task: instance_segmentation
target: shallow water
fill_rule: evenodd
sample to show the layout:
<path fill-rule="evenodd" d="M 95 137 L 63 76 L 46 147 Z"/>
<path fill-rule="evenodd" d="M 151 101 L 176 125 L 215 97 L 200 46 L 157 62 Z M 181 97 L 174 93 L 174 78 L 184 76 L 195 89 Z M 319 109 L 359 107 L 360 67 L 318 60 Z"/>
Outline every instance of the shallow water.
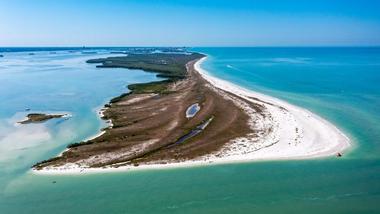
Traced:
<path fill-rule="evenodd" d="M 186 112 L 186 116 L 187 118 L 191 118 L 195 116 L 196 114 L 200 109 L 200 107 L 198 103 L 194 103 L 196 104 L 191 104 L 193 105 L 189 106 Z"/>
<path fill-rule="evenodd" d="M 85 64 L 83 59 L 94 56 L 62 51 L 53 56 L 36 52 L 32 57 L 24 53 L 5 53 L 5 57 L 0 59 L 0 187 L 0 213 L 183 213 L 292 213 L 296 212 L 319 213 L 380 213 L 380 187 L 380 84 L 380 48 L 200 48 L 195 50 L 207 53 L 210 57 L 202 66 L 215 76 L 270 95 L 278 97 L 311 110 L 334 123 L 353 139 L 355 146 L 341 158 L 330 158 L 314 160 L 260 162 L 177 169 L 153 170 L 97 174 L 52 176 L 28 174 L 29 166 L 36 161 L 50 157 L 62 151 L 66 144 L 94 135 L 103 125 L 95 111 L 112 97 L 126 91 L 126 83 L 154 80 L 154 74 L 120 69 L 95 69 L 93 65 Z M 44 124 L 28 125 L 24 127 L 14 126 L 14 122 L 26 115 L 25 108 L 30 108 L 34 111 L 62 111 L 71 113 L 73 117 L 66 121 L 52 120 Z M 97 56 L 104 53 L 99 50 Z"/>
<path fill-rule="evenodd" d="M 28 52 L 18 52 L 4 53 L 4 57 L 0 59 L 0 104 L 0 191 L 4 190 L 15 176 L 22 175 L 34 163 L 45 159 L 57 154 L 63 150 L 67 144 L 80 141 L 97 133 L 106 124 L 100 120 L 97 112 L 109 99 L 129 90 L 125 86 L 130 83 L 156 80 L 155 75 L 140 71 L 123 69 L 98 69 L 92 64 L 87 64 L 85 60 L 110 55 L 105 51 L 95 54 L 70 53 L 66 51 L 57 51 L 55 55 L 47 51 L 40 51 L 30 56 Z M 33 112 L 56 113 L 67 113 L 73 116 L 68 119 L 64 118 L 50 120 L 44 123 L 20 125 L 16 122 L 23 120 L 26 115 Z"/>
<path fill-rule="evenodd" d="M 180 144 L 184 143 L 189 139 L 199 134 L 212 122 L 213 118 L 213 117 L 210 118 L 202 122 L 189 132 L 178 139 L 175 143 L 176 144 Z M 176 145 L 170 145 L 170 147 L 174 146 Z"/>

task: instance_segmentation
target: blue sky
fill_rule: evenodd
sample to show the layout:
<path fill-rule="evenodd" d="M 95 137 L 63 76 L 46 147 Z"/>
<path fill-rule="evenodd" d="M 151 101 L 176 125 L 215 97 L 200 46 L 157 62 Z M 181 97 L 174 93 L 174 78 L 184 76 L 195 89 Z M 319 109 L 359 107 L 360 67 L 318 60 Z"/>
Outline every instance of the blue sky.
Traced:
<path fill-rule="evenodd" d="M 36 0 L 0 0 L 0 46 L 155 46 L 380 46 L 380 0 L 268 0 L 256 1 L 234 0 L 230 1 L 202 0 L 111 0 L 64 0 L 60 1 Z"/>

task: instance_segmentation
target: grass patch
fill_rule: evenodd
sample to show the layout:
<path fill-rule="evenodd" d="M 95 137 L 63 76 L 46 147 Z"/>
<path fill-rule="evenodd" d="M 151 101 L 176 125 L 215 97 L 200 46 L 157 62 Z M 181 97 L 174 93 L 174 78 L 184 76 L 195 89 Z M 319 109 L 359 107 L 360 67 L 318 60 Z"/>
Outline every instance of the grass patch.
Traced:
<path fill-rule="evenodd" d="M 130 54 L 126 56 L 118 57 L 112 57 L 97 59 L 88 60 L 87 63 L 97 63 L 102 65 L 97 65 L 97 67 L 106 68 L 117 68 L 140 69 L 149 72 L 153 72 L 157 73 L 157 77 L 166 78 L 168 80 L 146 83 L 132 84 L 128 86 L 132 93 L 158 93 L 162 94 L 171 93 L 167 89 L 167 85 L 168 83 L 180 80 L 186 78 L 187 74 L 186 64 L 191 61 L 203 57 L 204 55 L 198 53 L 186 54 L 169 54 L 157 53 L 155 54 Z M 114 98 L 112 102 L 116 102 L 129 94 L 124 94 L 116 98 Z"/>

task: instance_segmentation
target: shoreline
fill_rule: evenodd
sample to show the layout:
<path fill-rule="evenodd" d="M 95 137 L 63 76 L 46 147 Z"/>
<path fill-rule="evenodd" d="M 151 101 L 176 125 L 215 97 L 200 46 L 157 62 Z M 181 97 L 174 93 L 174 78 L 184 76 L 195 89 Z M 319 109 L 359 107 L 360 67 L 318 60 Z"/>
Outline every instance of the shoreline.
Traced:
<path fill-rule="evenodd" d="M 83 141 L 87 141 L 92 140 L 96 138 L 101 136 L 107 132 L 103 129 L 112 128 L 113 126 L 112 120 L 106 119 L 104 119 L 104 111 L 108 110 L 107 109 L 107 107 L 105 107 L 102 105 L 103 106 L 96 107 L 94 110 L 98 116 L 98 119 L 103 123 L 104 127 L 101 128 L 100 131 L 95 134 L 88 137 L 83 140 Z"/>
<path fill-rule="evenodd" d="M 238 96 L 246 99 L 252 101 L 251 97 L 259 99 L 265 102 L 277 105 L 286 109 L 296 116 L 297 116 L 296 120 L 304 120 L 302 125 L 307 125 L 307 122 L 314 122 L 314 124 L 309 126 L 310 129 L 317 129 L 324 132 L 314 134 L 324 134 L 325 139 L 332 143 L 332 140 L 328 137 L 334 137 L 337 142 L 333 145 L 328 145 L 329 143 L 322 144 L 330 147 L 323 147 L 325 150 L 316 152 L 311 150 L 313 154 L 294 154 L 283 157 L 278 156 L 276 157 L 264 157 L 265 160 L 288 159 L 309 159 L 321 157 L 325 157 L 335 155 L 339 152 L 346 151 L 351 145 L 352 147 L 350 138 L 346 135 L 334 125 L 325 119 L 316 114 L 315 114 L 308 110 L 294 105 L 280 99 L 244 88 L 233 83 L 220 79 L 209 74 L 207 71 L 200 67 L 200 64 L 208 57 L 204 57 L 194 64 L 194 68 L 200 73 L 203 78 L 217 88 L 228 91 Z M 320 141 L 322 136 L 314 136 L 319 139 L 313 139 Z M 318 127 L 313 125 L 321 125 Z M 278 143 L 270 147 L 278 145 Z M 318 143 L 317 141 L 312 143 Z M 321 142 L 319 142 L 320 146 Z"/>
<path fill-rule="evenodd" d="M 73 174 L 111 172 L 131 170 L 136 170 L 204 166 L 208 165 L 262 161 L 277 160 L 310 159 L 332 156 L 346 150 L 351 144 L 349 138 L 335 126 L 326 120 L 315 114 L 305 109 L 298 107 L 276 98 L 252 91 L 212 76 L 199 65 L 208 57 L 203 57 L 194 64 L 194 69 L 209 83 L 215 88 L 232 94 L 250 102 L 260 103 L 266 106 L 271 114 L 275 116 L 277 129 L 275 130 L 276 136 L 272 136 L 274 139 L 261 139 L 262 143 L 259 149 L 256 143 L 253 148 L 250 148 L 251 144 L 248 139 L 237 139 L 229 146 L 241 145 L 241 147 L 233 147 L 233 151 L 228 153 L 221 151 L 218 157 L 212 154 L 199 158 L 182 162 L 175 162 L 164 164 L 144 164 L 137 167 L 131 166 L 88 168 L 73 163 L 58 167 L 49 167 L 39 170 L 32 169 L 33 173 L 40 174 Z M 288 125 L 292 128 L 294 128 L 298 134 L 298 128 L 302 129 L 302 134 L 295 137 L 304 139 L 293 145 L 288 142 L 293 136 L 289 136 L 289 132 Z M 288 124 L 291 119 L 293 124 Z M 101 130 L 98 135 L 102 134 Z M 247 153 L 247 145 L 249 151 Z M 236 152 L 238 154 L 230 154 Z"/>

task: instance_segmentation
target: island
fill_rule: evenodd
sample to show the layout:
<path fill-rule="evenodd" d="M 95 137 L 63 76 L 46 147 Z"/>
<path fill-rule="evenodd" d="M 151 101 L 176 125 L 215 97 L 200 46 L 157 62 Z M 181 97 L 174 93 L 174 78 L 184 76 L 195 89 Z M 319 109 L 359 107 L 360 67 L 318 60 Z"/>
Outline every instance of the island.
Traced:
<path fill-rule="evenodd" d="M 19 122 L 21 124 L 38 123 L 42 122 L 55 118 L 60 118 L 65 116 L 65 114 L 51 114 L 35 113 L 31 113 L 26 116 L 28 118 L 24 120 Z"/>
<path fill-rule="evenodd" d="M 87 63 L 94 63 L 99 68 L 118 68 L 137 69 L 155 73 L 163 80 L 146 83 L 140 83 L 128 85 L 129 92 L 114 98 L 101 110 L 102 119 L 110 121 L 110 127 L 104 128 L 102 134 L 90 140 L 70 144 L 64 152 L 58 156 L 35 164 L 32 168 L 38 172 L 78 172 L 96 170 L 108 170 L 196 165 L 269 159 L 298 159 L 333 156 L 349 147 L 350 141 L 344 134 L 329 122 L 306 110 L 269 96 L 250 91 L 210 75 L 199 66 L 207 57 L 199 53 L 131 53 L 126 56 L 122 56 L 88 60 Z"/>

